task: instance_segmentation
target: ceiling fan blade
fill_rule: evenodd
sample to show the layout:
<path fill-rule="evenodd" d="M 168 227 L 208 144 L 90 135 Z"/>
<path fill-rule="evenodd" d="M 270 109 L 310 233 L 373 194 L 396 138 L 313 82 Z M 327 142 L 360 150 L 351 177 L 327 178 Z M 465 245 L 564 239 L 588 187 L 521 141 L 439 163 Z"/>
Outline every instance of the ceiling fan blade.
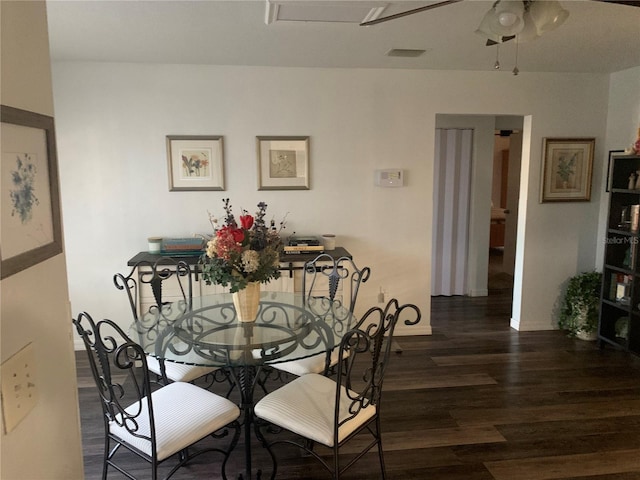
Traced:
<path fill-rule="evenodd" d="M 464 0 L 445 0 L 433 4 L 427 5 L 399 13 L 377 18 L 372 20 L 360 23 L 360 26 L 369 26 L 410 15 L 421 12 L 456 3 L 463 1 Z"/>
<path fill-rule="evenodd" d="M 624 5 L 636 7 L 640 7 L 640 1 L 636 0 L 595 0 L 593 1 L 597 1 L 605 3 L 611 3 Z"/>

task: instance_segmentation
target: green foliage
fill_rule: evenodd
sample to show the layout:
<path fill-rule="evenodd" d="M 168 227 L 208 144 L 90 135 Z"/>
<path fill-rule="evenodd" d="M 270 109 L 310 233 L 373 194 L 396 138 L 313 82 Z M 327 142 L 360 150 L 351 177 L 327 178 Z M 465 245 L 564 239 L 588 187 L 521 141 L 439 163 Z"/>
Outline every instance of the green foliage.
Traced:
<path fill-rule="evenodd" d="M 281 275 L 279 269 L 279 254 L 277 250 L 269 249 L 262 252 L 261 262 L 257 269 L 250 275 L 233 267 L 228 261 L 218 257 L 210 258 L 204 253 L 200 260 L 200 264 L 206 284 L 218 284 L 224 286 L 230 286 L 230 292 L 232 293 L 246 288 L 247 284 L 252 281 L 258 281 L 262 283 L 267 283 L 273 279 L 278 279 Z"/>
<path fill-rule="evenodd" d="M 576 158 L 577 154 L 574 154 L 568 161 L 563 154 L 559 160 L 557 173 L 559 177 L 560 176 L 563 181 L 568 181 L 570 176 L 574 173 Z"/>
<path fill-rule="evenodd" d="M 559 327 L 568 331 L 569 336 L 575 336 L 578 332 L 591 333 L 596 331 L 598 323 L 599 305 L 599 301 L 602 282 L 602 274 L 598 272 L 593 271 L 579 274 L 571 278 L 568 283 L 567 288 L 561 306 L 559 321 Z"/>

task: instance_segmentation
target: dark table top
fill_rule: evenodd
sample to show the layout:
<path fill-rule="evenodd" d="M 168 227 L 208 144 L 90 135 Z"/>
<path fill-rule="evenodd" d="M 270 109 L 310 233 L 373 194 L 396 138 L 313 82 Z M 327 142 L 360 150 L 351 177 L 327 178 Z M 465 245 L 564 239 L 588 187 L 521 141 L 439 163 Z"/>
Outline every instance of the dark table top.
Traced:
<path fill-rule="evenodd" d="M 154 254 L 146 252 L 140 252 L 128 261 L 127 266 L 133 266 L 142 261 L 153 263 L 162 258 L 167 257 L 184 261 L 189 265 L 197 265 L 201 254 L 195 254 L 191 253 L 183 255 L 159 254 Z M 288 264 L 300 262 L 303 263 L 313 260 L 321 253 L 317 252 L 310 252 L 312 253 L 288 254 L 281 254 L 280 259 L 281 263 Z M 344 247 L 337 247 L 333 250 L 328 250 L 324 252 L 334 258 L 339 258 L 343 257 L 352 258 L 352 256 Z"/>

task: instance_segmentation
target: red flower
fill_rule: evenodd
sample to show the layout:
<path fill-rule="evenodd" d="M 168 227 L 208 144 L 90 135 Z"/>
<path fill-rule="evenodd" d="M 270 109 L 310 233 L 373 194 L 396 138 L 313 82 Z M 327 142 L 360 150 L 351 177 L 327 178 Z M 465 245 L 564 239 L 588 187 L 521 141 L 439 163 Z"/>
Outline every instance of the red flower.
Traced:
<path fill-rule="evenodd" d="M 239 217 L 243 229 L 248 230 L 253 226 L 254 220 L 253 216 L 249 215 L 242 215 Z"/>
<path fill-rule="evenodd" d="M 236 243 L 242 243 L 245 237 L 243 230 L 238 228 L 234 228 L 229 226 L 225 226 L 216 232 L 216 236 L 220 238 L 227 237 L 231 236 Z"/>
<path fill-rule="evenodd" d="M 242 229 L 236 229 L 238 228 L 234 229 L 230 229 L 233 236 L 235 241 L 238 243 L 242 243 L 245 237 L 245 235 Z"/>

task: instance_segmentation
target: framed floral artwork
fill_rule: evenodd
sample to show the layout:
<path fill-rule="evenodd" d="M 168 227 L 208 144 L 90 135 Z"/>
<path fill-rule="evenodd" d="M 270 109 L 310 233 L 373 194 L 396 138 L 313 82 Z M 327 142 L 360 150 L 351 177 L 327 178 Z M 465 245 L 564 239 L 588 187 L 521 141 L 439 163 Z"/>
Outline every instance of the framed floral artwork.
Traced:
<path fill-rule="evenodd" d="M 541 203 L 550 202 L 589 201 L 591 193 L 592 174 L 595 138 L 543 138 L 543 163 L 541 193 L 540 199 Z"/>
<path fill-rule="evenodd" d="M 310 189 L 309 174 L 309 136 L 303 136 L 288 137 L 282 136 L 268 137 L 264 136 L 257 136 L 258 173 L 258 190 L 306 190 Z"/>
<path fill-rule="evenodd" d="M 186 191 L 225 190 L 224 177 L 223 136 L 193 136 L 171 135 L 167 137 L 167 144 L 169 187 L 169 191 Z"/>
<path fill-rule="evenodd" d="M 0 277 L 4 279 L 63 252 L 58 171 L 54 126 L 54 119 L 48 116 L 3 105 L 0 108 L 0 143 L 1 147 L 0 166 L 1 191 L 0 212 Z"/>

